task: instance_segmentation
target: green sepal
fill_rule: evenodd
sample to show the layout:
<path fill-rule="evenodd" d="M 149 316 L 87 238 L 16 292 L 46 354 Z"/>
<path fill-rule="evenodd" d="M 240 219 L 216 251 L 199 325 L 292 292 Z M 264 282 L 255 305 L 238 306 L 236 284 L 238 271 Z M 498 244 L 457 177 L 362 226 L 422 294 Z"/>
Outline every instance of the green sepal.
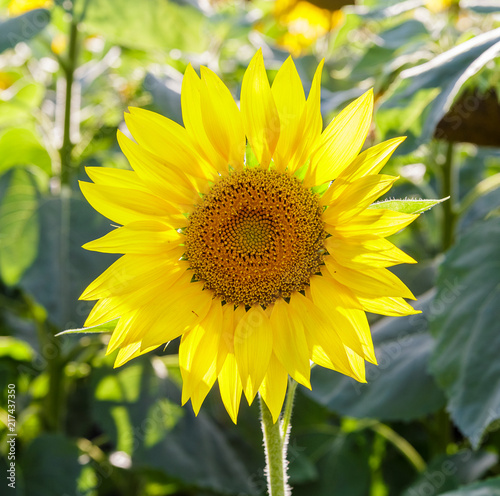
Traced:
<path fill-rule="evenodd" d="M 112 320 L 105 323 L 94 326 L 82 328 L 65 330 L 55 335 L 59 336 L 67 334 L 84 334 L 95 333 L 112 332 L 115 328 L 118 322 L 119 318 Z"/>
<path fill-rule="evenodd" d="M 369 206 L 370 209 L 386 209 L 407 214 L 419 214 L 428 210 L 440 203 L 449 199 L 449 197 L 437 200 L 406 199 L 402 200 L 387 200 L 375 203 Z"/>

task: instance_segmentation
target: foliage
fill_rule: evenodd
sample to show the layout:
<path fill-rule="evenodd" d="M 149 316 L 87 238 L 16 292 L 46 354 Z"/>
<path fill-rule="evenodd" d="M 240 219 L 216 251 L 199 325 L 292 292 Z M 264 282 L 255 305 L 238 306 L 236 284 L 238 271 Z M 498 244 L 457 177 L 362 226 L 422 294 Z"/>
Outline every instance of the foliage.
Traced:
<path fill-rule="evenodd" d="M 374 87 L 376 98 L 375 122 L 366 146 L 403 134 L 408 137 L 385 169 L 401 177 L 390 198 L 374 206 L 423 215 L 393 240 L 419 261 L 419 265 L 393 268 L 419 297 L 416 306 L 423 313 L 403 318 L 370 318 L 379 365 L 367 367 L 367 385 L 316 366 L 312 374 L 313 391 L 299 389 L 289 448 L 290 475 L 295 495 L 402 496 L 429 495 L 500 495 L 499 433 L 500 417 L 499 321 L 500 237 L 500 145 L 498 141 L 500 24 L 495 2 L 366 0 L 340 3 L 331 31 L 307 36 L 308 43 L 291 43 L 301 23 L 287 24 L 269 0 L 243 2 L 180 0 L 58 1 L 16 16 L 9 14 L 6 0 L 0 0 L 0 343 L 1 420 L 8 424 L 7 385 L 16 384 L 16 484 L 24 494 L 133 495 L 261 495 L 266 493 L 257 406 L 242 407 L 236 428 L 228 418 L 215 390 L 197 418 L 188 406 L 181 408 L 176 342 L 116 370 L 103 350 L 114 321 L 79 333 L 90 307 L 77 296 L 115 258 L 84 251 L 80 245 L 107 232 L 110 224 L 85 203 L 76 182 L 85 178 L 84 166 L 128 167 L 116 143 L 116 128 L 124 129 L 123 114 L 129 105 L 153 109 L 179 122 L 182 74 L 189 63 L 214 68 L 238 96 L 243 70 L 258 47 L 262 47 L 268 68 L 279 67 L 292 47 L 303 83 L 309 85 L 319 59 L 326 58 L 322 86 L 322 109 L 325 122 L 368 87 Z M 7 454 L 8 429 L 0 427 L 0 452 Z M 316 16 L 324 12 L 329 2 L 314 0 Z M 441 203 L 421 199 L 450 197 Z M 6 457 L 0 458 L 0 468 L 7 470 Z"/>

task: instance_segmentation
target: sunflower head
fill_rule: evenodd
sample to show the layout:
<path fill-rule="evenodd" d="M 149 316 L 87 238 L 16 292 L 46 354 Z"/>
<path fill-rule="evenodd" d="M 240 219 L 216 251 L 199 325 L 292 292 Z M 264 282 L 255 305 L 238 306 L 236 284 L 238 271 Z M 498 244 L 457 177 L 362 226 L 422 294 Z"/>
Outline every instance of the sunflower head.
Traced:
<path fill-rule="evenodd" d="M 377 198 L 388 191 L 397 177 L 378 174 L 402 139 L 392 139 L 359 153 L 370 128 L 373 100 L 370 90 L 341 111 L 324 130 L 320 110 L 320 85 L 322 62 L 318 67 L 307 99 L 291 57 L 283 64 L 270 86 L 260 50 L 250 63 L 243 79 L 239 108 L 224 83 L 205 66 L 199 77 L 190 65 L 186 71 L 181 95 L 184 126 L 149 111 L 133 108 L 124 117 L 135 142 L 118 132 L 118 140 L 133 169 L 86 168 L 93 183 L 81 182 L 82 191 L 92 206 L 121 227 L 84 246 L 89 250 L 124 254 L 85 290 L 82 299 L 98 300 L 84 325 L 91 326 L 120 318 L 108 346 L 108 354 L 119 348 L 116 367 L 180 336 L 179 361 L 183 379 L 183 403 L 190 399 L 196 414 L 216 380 L 227 411 L 236 423 L 242 392 L 250 403 L 259 391 L 276 421 L 281 411 L 289 376 L 309 388 L 311 361 L 364 382 L 364 361 L 376 362 L 366 311 L 387 315 L 407 315 L 416 312 L 403 299 L 414 297 L 408 289 L 387 267 L 415 261 L 385 239 L 410 223 L 418 216 L 369 207 Z"/>

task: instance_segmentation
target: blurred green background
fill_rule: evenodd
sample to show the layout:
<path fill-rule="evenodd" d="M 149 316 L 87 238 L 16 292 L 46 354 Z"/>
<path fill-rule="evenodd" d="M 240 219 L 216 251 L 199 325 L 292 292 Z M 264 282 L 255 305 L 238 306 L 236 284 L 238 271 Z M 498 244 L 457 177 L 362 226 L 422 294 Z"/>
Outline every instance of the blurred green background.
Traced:
<path fill-rule="evenodd" d="M 116 0 L 0 1 L 0 432 L 1 474 L 8 474 L 8 384 L 15 384 L 16 489 L 8 488 L 8 478 L 0 481 L 0 493 L 33 496 L 265 495 L 264 465 L 257 404 L 242 407 L 237 426 L 232 425 L 215 387 L 196 419 L 190 406 L 180 407 L 180 382 L 175 343 L 114 370 L 114 356 L 104 357 L 108 334 L 53 336 L 60 331 L 81 326 L 92 305 L 77 300 L 82 291 L 115 258 L 83 250 L 80 245 L 109 231 L 110 224 L 83 200 L 76 179 L 86 179 L 83 166 L 129 167 L 116 142 L 116 128 L 124 129 L 123 114 L 130 105 L 151 109 L 181 123 L 180 88 L 186 64 L 206 65 L 218 73 L 238 98 L 243 71 L 257 48 L 262 48 L 270 80 L 291 52 L 307 91 L 319 60 L 325 58 L 322 86 L 322 110 L 325 124 L 348 102 L 374 86 L 376 98 L 375 119 L 365 146 L 399 135 L 409 136 L 384 170 L 400 176 L 391 198 L 452 198 L 426 213 L 393 240 L 420 263 L 394 269 L 418 296 L 419 315 L 401 318 L 371 317 L 379 367 L 368 366 L 365 386 L 332 371 L 314 368 L 312 392 L 299 388 L 289 449 L 289 469 L 294 496 L 477 496 L 500 495 L 500 221 L 500 1 L 471 0 L 341 1 Z"/>

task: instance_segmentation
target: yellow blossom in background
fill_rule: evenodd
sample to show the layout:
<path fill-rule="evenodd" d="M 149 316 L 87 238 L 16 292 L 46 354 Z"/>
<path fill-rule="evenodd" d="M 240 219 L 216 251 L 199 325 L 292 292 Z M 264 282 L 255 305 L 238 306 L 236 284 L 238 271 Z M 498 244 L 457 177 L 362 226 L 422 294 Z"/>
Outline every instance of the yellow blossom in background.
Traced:
<path fill-rule="evenodd" d="M 54 4 L 54 0 L 11 0 L 8 6 L 8 11 L 11 16 L 16 16 L 29 11 L 40 8 L 51 8 Z"/>
<path fill-rule="evenodd" d="M 52 52 L 58 55 L 62 55 L 66 50 L 68 41 L 66 34 L 60 33 L 54 36 L 51 42 L 51 48 Z"/>
<path fill-rule="evenodd" d="M 94 326 L 119 318 L 106 352 L 119 351 L 114 366 L 119 366 L 180 336 L 179 360 L 183 381 L 182 402 L 190 400 L 196 414 L 216 380 L 229 415 L 236 423 L 242 392 L 250 403 L 259 391 L 276 421 L 283 405 L 289 376 L 310 389 L 310 361 L 365 382 L 365 361 L 377 363 L 365 311 L 397 316 L 417 313 L 403 298 L 414 298 L 410 291 L 387 267 L 415 261 L 385 239 L 414 221 L 418 216 L 368 207 L 379 197 L 387 192 L 398 178 L 378 173 L 404 138 L 390 139 L 359 154 L 371 125 L 373 98 L 371 90 L 350 104 L 323 130 L 320 101 L 322 62 L 318 67 L 307 100 L 292 58 L 287 58 L 270 86 L 260 50 L 253 58 L 243 78 L 240 108 L 216 73 L 203 66 L 199 77 L 190 65 L 184 75 L 181 98 L 184 127 L 156 113 L 133 107 L 124 117 L 135 142 L 118 132 L 118 141 L 133 170 L 92 167 L 86 169 L 93 183 L 81 182 L 82 192 L 95 209 L 120 226 L 98 240 L 87 243 L 85 249 L 124 255 L 87 287 L 81 299 L 97 301 L 84 326 Z M 315 192 L 322 185 L 321 196 Z"/>
<path fill-rule="evenodd" d="M 286 32 L 282 37 L 278 39 L 278 44 L 285 48 L 295 56 L 299 55 L 317 41 L 343 22 L 344 18 L 343 12 L 335 8 L 334 9 L 321 5 L 315 5 L 315 2 L 309 2 L 305 0 L 276 0 L 274 8 L 274 16 L 278 24 L 286 28 Z M 331 5 L 338 3 L 339 7 L 349 2 L 332 2 Z"/>
<path fill-rule="evenodd" d="M 452 4 L 457 3 L 456 1 L 452 0 L 426 0 L 425 5 L 427 9 L 434 13 L 439 13 L 449 9 Z"/>
<path fill-rule="evenodd" d="M 8 73 L 1 71 L 0 72 L 0 90 L 4 90 L 10 87 L 14 82 L 14 80 L 12 76 Z"/>

